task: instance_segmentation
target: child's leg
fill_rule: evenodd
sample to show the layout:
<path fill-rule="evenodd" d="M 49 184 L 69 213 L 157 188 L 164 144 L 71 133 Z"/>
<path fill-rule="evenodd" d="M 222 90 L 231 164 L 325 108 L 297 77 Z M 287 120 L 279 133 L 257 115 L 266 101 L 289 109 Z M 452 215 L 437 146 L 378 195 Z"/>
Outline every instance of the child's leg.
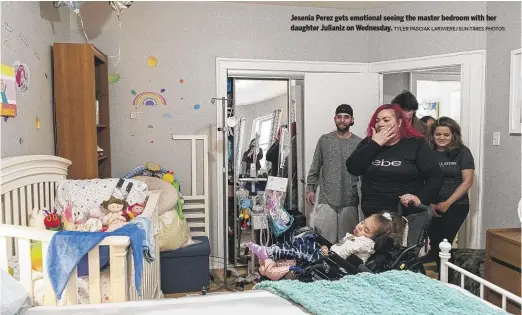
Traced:
<path fill-rule="evenodd" d="M 269 253 L 272 258 L 276 260 L 283 259 L 299 259 L 305 262 L 314 262 L 320 259 L 322 256 L 320 249 L 313 240 L 313 238 L 308 237 L 304 238 L 295 238 L 292 244 L 286 243 L 282 244 L 280 247 L 271 247 Z"/>

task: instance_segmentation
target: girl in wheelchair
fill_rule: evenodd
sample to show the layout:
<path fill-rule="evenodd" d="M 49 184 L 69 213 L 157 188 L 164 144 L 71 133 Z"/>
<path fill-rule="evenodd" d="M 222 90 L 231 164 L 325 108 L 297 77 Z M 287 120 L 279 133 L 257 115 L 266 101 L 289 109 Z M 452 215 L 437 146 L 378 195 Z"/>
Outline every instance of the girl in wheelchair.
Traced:
<path fill-rule="evenodd" d="M 262 246 L 252 243 L 247 244 L 252 253 L 258 257 L 260 261 L 260 272 L 273 280 L 278 280 L 290 271 L 300 271 L 300 268 L 295 266 L 297 261 L 301 265 L 306 265 L 313 264 L 324 259 L 332 252 L 345 259 L 354 254 L 364 262 L 374 253 L 375 242 L 382 237 L 391 237 L 399 242 L 402 238 L 405 226 L 402 216 L 396 213 L 390 212 L 383 212 L 372 215 L 360 222 L 353 231 L 353 233 L 347 233 L 339 243 L 331 245 L 323 238 L 317 235 L 309 234 L 295 236 L 291 243 L 274 244 L 268 247 Z"/>

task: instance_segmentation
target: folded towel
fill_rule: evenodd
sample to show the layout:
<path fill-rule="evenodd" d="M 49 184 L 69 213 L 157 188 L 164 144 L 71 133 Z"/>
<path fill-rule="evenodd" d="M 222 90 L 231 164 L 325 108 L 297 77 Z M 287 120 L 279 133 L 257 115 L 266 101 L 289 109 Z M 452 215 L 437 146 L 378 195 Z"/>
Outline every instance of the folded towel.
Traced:
<path fill-rule="evenodd" d="M 501 310 L 492 308 L 476 297 L 467 295 L 438 281 L 419 274 L 408 271 L 390 271 L 379 274 L 363 273 L 357 275 L 345 277 L 337 281 L 328 281 L 324 280 L 308 283 L 288 280 L 272 281 L 265 281 L 256 285 L 254 289 L 264 289 L 284 298 L 300 304 L 311 313 L 321 315 L 358 315 L 362 314 L 369 315 L 375 314 L 400 315 L 444 314 L 461 315 L 479 314 L 484 315 L 498 315 L 507 313 Z"/>
<path fill-rule="evenodd" d="M 155 230 L 152 222 L 148 217 L 138 216 L 129 223 L 134 224 L 141 228 L 145 232 L 145 236 L 143 242 L 143 251 L 145 259 L 149 262 L 153 262 L 155 259 L 155 240 L 154 236 L 155 234 Z"/>
<path fill-rule="evenodd" d="M 135 270 L 135 285 L 138 295 L 141 296 L 141 282 L 143 267 L 143 245 L 145 237 L 145 231 L 135 224 L 127 224 L 122 227 L 112 232 L 94 232 L 72 231 L 60 231 L 54 234 L 49 244 L 47 262 L 47 270 L 55 295 L 60 299 L 63 292 L 67 284 L 69 277 L 82 258 L 94 247 L 100 243 L 105 237 L 112 236 L 129 236 L 132 250 Z M 113 268 L 118 268 L 118 266 L 113 266 Z"/>

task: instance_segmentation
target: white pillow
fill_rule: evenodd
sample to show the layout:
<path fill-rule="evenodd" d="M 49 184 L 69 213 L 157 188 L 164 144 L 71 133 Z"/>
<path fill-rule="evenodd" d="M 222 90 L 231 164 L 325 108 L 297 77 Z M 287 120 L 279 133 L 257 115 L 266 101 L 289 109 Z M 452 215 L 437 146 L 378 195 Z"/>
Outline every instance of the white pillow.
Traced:
<path fill-rule="evenodd" d="M 173 209 L 177 211 L 177 203 L 179 198 L 179 194 L 177 190 L 173 185 L 162 179 L 156 177 L 144 176 L 136 176 L 131 179 L 145 183 L 150 191 L 157 190 L 162 191 L 158 203 L 158 214 L 161 215 Z"/>

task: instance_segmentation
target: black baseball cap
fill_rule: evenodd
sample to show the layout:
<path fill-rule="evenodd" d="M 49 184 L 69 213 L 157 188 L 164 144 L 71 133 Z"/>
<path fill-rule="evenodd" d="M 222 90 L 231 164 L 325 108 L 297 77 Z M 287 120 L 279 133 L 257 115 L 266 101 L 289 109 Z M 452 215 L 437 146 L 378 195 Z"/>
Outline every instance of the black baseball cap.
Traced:
<path fill-rule="evenodd" d="M 353 117 L 353 110 L 351 106 L 347 104 L 342 104 L 338 106 L 336 110 L 335 115 L 342 114 L 347 114 Z"/>

